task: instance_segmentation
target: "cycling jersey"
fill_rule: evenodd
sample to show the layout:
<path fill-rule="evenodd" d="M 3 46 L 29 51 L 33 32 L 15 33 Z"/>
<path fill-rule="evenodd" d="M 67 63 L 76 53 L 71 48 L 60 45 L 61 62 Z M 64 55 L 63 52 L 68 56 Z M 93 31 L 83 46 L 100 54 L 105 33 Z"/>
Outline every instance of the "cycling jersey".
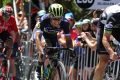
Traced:
<path fill-rule="evenodd" d="M 100 51 L 106 51 L 104 47 L 103 46 L 102 41 L 102 37 L 104 33 L 108 33 L 109 34 L 114 36 L 112 37 L 116 37 L 114 38 L 120 42 L 120 35 L 119 37 L 120 33 L 120 4 L 116 4 L 118 5 L 114 5 L 109 7 L 105 9 L 100 18 L 100 21 L 98 25 L 98 29 L 97 32 L 98 30 L 97 35 L 97 44 L 98 42 L 97 46 L 97 50 Z"/>
<path fill-rule="evenodd" d="M 53 47 L 58 46 L 57 33 L 58 31 L 59 33 L 62 29 L 64 32 L 64 34 L 69 34 L 69 23 L 65 21 L 62 20 L 60 23 L 60 27 L 59 28 L 55 28 L 51 25 L 50 20 L 50 15 L 48 14 L 45 15 L 41 17 L 40 29 L 43 33 L 44 39 L 45 37 L 46 43 L 52 43 L 51 44 Z M 49 42 L 47 42 L 47 41 L 48 41 Z"/>
<path fill-rule="evenodd" d="M 18 32 L 18 31 L 15 20 L 14 16 L 11 16 L 9 20 L 6 22 L 4 21 L 1 13 L 0 14 L 0 33 L 4 31 L 8 31 L 10 33 L 13 29 L 13 31 Z"/>
<path fill-rule="evenodd" d="M 2 34 L 2 33 L 7 31 L 8 33 L 5 34 L 10 34 L 11 31 L 18 32 L 18 28 L 17 28 L 14 16 L 11 16 L 9 20 L 6 22 L 3 20 L 2 13 L 0 11 L 0 34 Z M 7 37 L 9 35 L 3 35 L 3 37 L 6 36 Z"/>

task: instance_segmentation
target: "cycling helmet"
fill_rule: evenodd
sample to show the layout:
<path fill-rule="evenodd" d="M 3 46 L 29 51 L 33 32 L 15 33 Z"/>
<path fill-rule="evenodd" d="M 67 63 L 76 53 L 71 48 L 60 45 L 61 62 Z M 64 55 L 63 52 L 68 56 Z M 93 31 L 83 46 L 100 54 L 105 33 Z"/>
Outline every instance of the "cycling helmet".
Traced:
<path fill-rule="evenodd" d="M 66 12 L 65 17 L 67 20 L 70 19 L 74 19 L 73 13 L 67 13 Z"/>
<path fill-rule="evenodd" d="M 50 13 L 54 16 L 52 17 L 56 17 L 59 18 L 63 16 L 63 6 L 61 4 L 55 3 L 53 4 L 51 4 L 49 8 L 49 13 Z"/>
<path fill-rule="evenodd" d="M 67 19 L 68 21 L 72 21 L 70 20 L 74 21 L 75 20 L 73 14 L 74 13 L 66 13 L 65 15 L 65 19 Z"/>
<path fill-rule="evenodd" d="M 13 14 L 13 10 L 11 6 L 6 6 L 2 8 L 2 12 L 3 16 L 9 16 Z"/>
<path fill-rule="evenodd" d="M 44 10 L 40 10 L 41 11 L 37 11 L 39 12 L 37 13 L 39 17 L 40 15 L 40 17 L 46 14 L 46 11 Z"/>

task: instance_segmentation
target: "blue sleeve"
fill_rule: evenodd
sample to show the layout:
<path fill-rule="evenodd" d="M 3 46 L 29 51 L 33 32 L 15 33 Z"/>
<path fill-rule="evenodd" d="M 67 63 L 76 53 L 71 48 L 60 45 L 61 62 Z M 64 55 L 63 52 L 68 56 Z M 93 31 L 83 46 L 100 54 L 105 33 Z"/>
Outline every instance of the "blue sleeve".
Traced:
<path fill-rule="evenodd" d="M 69 34 L 70 33 L 69 26 L 70 26 L 68 22 L 62 21 L 61 20 L 61 25 L 60 23 L 62 30 L 63 28 L 63 30 L 65 34 Z"/>
<path fill-rule="evenodd" d="M 50 18 L 50 14 L 46 14 L 44 15 L 40 18 L 40 22 L 41 22 L 45 20 Z"/>

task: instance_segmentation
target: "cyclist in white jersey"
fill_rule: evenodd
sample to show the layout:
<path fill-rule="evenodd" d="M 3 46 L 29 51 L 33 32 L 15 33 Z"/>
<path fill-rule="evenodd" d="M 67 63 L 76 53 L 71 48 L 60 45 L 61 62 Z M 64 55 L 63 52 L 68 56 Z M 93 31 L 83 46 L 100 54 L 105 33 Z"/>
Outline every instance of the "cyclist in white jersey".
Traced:
<path fill-rule="evenodd" d="M 111 40 L 110 42 L 110 38 L 111 34 L 119 43 L 120 41 L 120 35 L 119 37 L 120 31 L 120 4 L 115 4 L 117 5 L 113 5 L 106 8 L 103 12 L 100 18 L 100 20 L 98 24 L 97 35 L 97 50 L 98 54 L 99 62 L 96 67 L 94 72 L 94 76 L 93 80 L 103 80 L 104 72 L 107 65 L 109 61 L 109 59 L 115 60 L 119 58 L 118 57 L 117 52 L 114 51 L 112 47 L 113 45 L 110 44 Z"/>

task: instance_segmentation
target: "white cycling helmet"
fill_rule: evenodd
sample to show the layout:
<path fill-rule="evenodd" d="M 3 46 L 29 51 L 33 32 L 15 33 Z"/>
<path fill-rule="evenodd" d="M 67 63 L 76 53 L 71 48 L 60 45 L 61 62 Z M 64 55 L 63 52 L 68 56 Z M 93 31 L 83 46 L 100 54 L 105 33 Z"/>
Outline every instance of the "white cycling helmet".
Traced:
<path fill-rule="evenodd" d="M 37 13 L 39 17 L 40 15 L 40 17 L 46 14 L 46 11 L 44 10 L 40 10 L 41 11 L 37 11 L 39 12 Z"/>
<path fill-rule="evenodd" d="M 66 12 L 65 17 L 67 20 L 72 19 L 74 19 L 74 17 L 72 13 L 67 13 Z"/>

